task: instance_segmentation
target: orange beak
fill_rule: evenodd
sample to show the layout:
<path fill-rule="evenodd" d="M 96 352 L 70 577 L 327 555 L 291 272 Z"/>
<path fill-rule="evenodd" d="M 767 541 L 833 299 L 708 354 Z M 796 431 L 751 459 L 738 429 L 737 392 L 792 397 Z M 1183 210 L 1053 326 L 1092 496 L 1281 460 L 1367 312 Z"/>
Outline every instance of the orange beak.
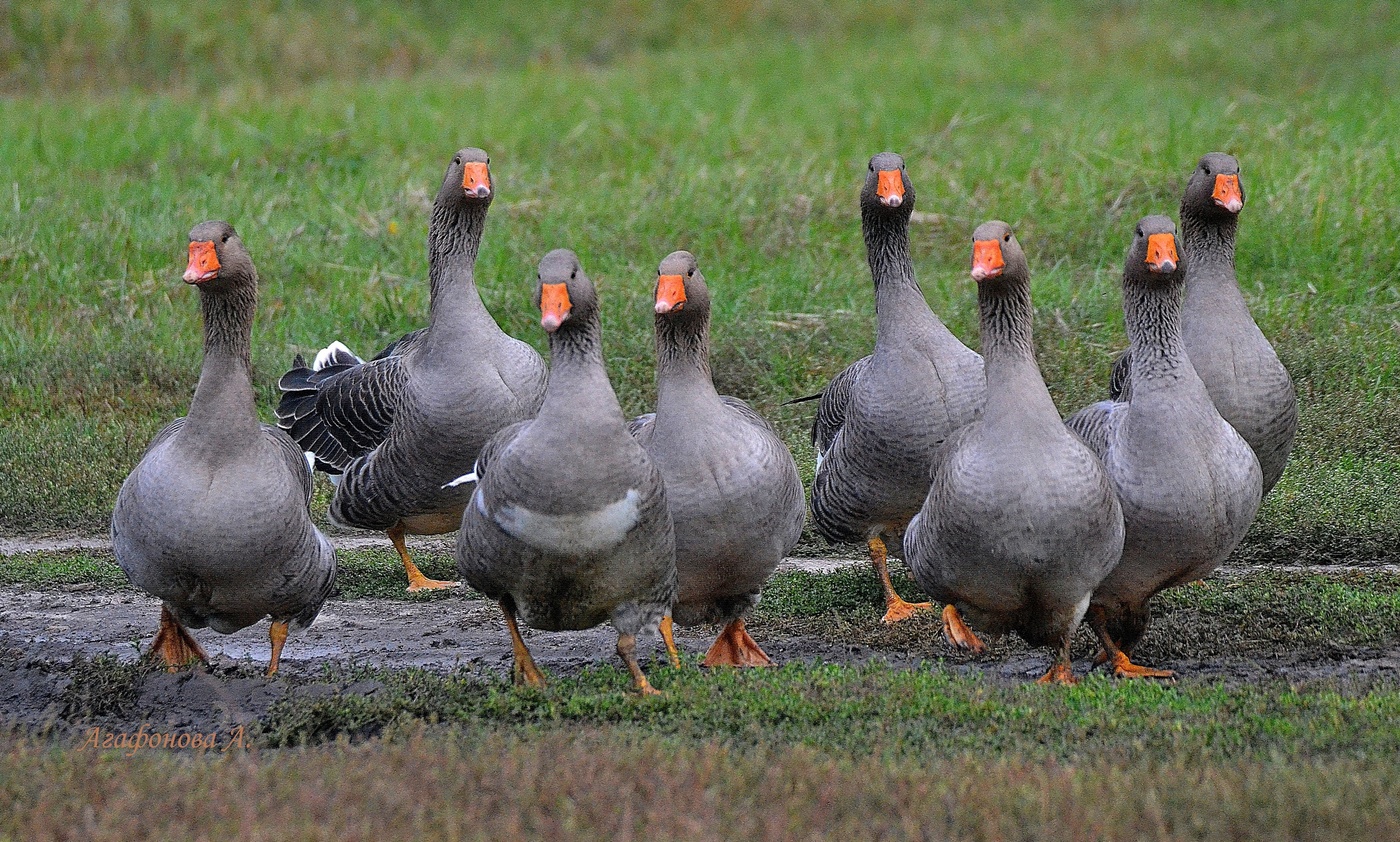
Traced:
<path fill-rule="evenodd" d="M 188 265 L 182 279 L 188 283 L 199 283 L 213 278 L 217 276 L 220 265 L 213 241 L 191 241 L 188 248 Z"/>
<path fill-rule="evenodd" d="M 672 275 L 659 275 L 655 298 L 655 311 L 658 315 L 681 310 L 686 302 L 686 298 L 683 275 L 676 274 Z"/>
<path fill-rule="evenodd" d="M 902 177 L 899 170 L 880 170 L 878 174 L 877 188 L 876 193 L 881 203 L 887 207 L 896 208 L 902 205 L 904 198 L 904 190 Z"/>
<path fill-rule="evenodd" d="M 979 282 L 986 279 L 995 277 L 1001 274 L 1005 264 L 999 240 L 985 240 L 983 241 L 974 241 L 971 276 L 974 280 Z"/>
<path fill-rule="evenodd" d="M 479 162 L 464 163 L 463 188 L 467 196 L 482 199 L 488 198 L 491 193 L 491 187 L 488 164 Z"/>
<path fill-rule="evenodd" d="M 1178 263 L 1178 257 L 1174 235 L 1170 233 L 1149 234 L 1146 261 L 1152 273 L 1169 273 L 1176 270 Z"/>
<path fill-rule="evenodd" d="M 571 309 L 571 305 L 566 283 L 543 284 L 541 290 L 541 324 L 548 333 L 554 333 L 568 317 Z"/>
<path fill-rule="evenodd" d="M 1212 197 L 1217 204 L 1231 213 L 1237 213 L 1242 209 L 1244 201 L 1238 175 L 1229 175 L 1221 174 L 1216 176 Z"/>

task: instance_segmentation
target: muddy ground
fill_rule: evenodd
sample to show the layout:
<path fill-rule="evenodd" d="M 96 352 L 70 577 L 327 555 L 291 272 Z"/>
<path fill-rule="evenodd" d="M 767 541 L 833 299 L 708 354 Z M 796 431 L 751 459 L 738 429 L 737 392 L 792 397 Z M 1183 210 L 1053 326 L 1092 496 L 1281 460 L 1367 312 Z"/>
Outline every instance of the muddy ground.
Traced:
<path fill-rule="evenodd" d="M 266 622 L 225 637 L 204 629 L 195 634 L 212 659 L 208 667 L 172 674 L 151 670 L 140 675 L 138 697 L 102 708 L 101 724 L 110 729 L 134 729 L 143 723 L 162 730 L 206 732 L 260 720 L 277 701 L 347 693 L 374 693 L 377 682 L 347 679 L 326 667 L 422 667 L 440 671 L 459 669 L 487 681 L 509 676 L 512 647 L 496 604 L 464 591 L 429 601 L 332 598 L 309 629 L 292 635 L 284 651 L 281 674 L 271 679 L 261 676 L 269 651 Z M 109 656 L 124 664 L 136 663 L 155 630 L 160 604 L 139 592 L 80 585 L 58 589 L 0 586 L 0 721 L 10 720 L 26 731 L 79 736 L 91 723 L 92 696 L 104 691 L 92 685 L 90 658 Z M 1343 678 L 1360 682 L 1400 680 L 1400 647 L 1298 650 L 1155 660 L 1153 665 L 1176 669 L 1185 681 L 1223 681 L 1230 684 Z M 875 647 L 791 630 L 791 624 L 754 622 L 753 633 L 777 662 L 858 664 L 877 659 L 899 668 L 925 668 L 937 645 Z M 597 663 L 616 663 L 614 632 L 606 626 L 580 632 L 558 633 L 523 631 L 537 662 L 551 675 L 569 675 Z M 1032 680 L 1047 668 L 1047 655 L 1010 638 L 984 657 L 948 656 L 940 668 L 983 675 L 997 683 L 1013 684 Z M 703 654 L 717 628 L 677 629 L 677 642 L 687 654 Z M 791 559 L 783 567 L 819 572 L 859 562 L 840 560 Z M 643 662 L 649 670 L 664 669 L 660 640 L 642 639 Z M 1094 647 L 1085 634 L 1076 647 L 1076 673 L 1088 672 Z M 925 634 L 936 634 L 936 622 L 924 624 Z M 1216 575 L 1248 575 L 1248 571 L 1226 570 Z M 41 549 L 74 549 L 61 542 Z"/>

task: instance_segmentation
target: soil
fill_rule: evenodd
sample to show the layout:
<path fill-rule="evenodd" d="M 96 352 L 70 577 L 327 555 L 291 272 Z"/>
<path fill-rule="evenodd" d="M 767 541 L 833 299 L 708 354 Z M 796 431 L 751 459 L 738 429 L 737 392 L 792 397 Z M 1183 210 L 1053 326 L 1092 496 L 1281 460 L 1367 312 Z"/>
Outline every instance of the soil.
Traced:
<path fill-rule="evenodd" d="M 208 666 L 176 673 L 141 671 L 135 698 L 104 699 L 102 686 L 91 686 L 92 657 L 110 656 L 109 665 L 136 665 L 157 624 L 160 603 L 142 593 L 80 585 L 57 589 L 0 586 L 0 725 L 9 720 L 23 731 L 78 735 L 97 719 L 107 728 L 134 730 L 142 724 L 163 730 L 204 732 L 260 720 L 278 700 L 374 691 L 374 683 L 335 678 L 326 666 L 423 667 L 438 671 L 464 668 L 488 681 L 509 675 L 512 655 L 508 635 L 496 604 L 465 591 L 430 601 L 364 599 L 328 601 L 311 628 L 293 634 L 284 651 L 280 675 L 262 677 L 269 651 L 266 622 L 225 637 L 204 629 L 194 633 L 212 659 Z M 1385 649 L 1282 651 L 1235 656 L 1157 661 L 1153 665 L 1177 670 L 1185 681 L 1211 681 L 1231 684 L 1342 679 L 1360 683 L 1400 680 L 1400 645 Z M 767 652 L 778 662 L 858 664 L 877 659 L 899 668 L 917 668 L 927 656 L 899 646 L 878 648 L 754 624 L 750 627 Z M 596 663 L 616 663 L 614 631 L 605 626 L 569 634 L 522 630 L 535 659 L 548 674 L 569 675 Z M 1047 668 L 1046 655 L 1014 641 L 995 646 L 995 657 L 947 659 L 943 669 L 982 675 L 997 683 L 1018 684 L 1035 678 Z M 717 628 L 676 629 L 678 646 L 694 656 L 705 652 Z M 789 559 L 783 567 L 818 572 L 853 563 L 850 559 Z M 664 668 L 660 640 L 640 641 L 648 669 Z M 1093 648 L 1079 645 L 1076 674 L 1087 673 Z M 24 544 L 23 552 L 52 548 Z M 51 549 L 74 549 L 67 541 Z M 93 718 L 93 702 L 102 714 Z"/>

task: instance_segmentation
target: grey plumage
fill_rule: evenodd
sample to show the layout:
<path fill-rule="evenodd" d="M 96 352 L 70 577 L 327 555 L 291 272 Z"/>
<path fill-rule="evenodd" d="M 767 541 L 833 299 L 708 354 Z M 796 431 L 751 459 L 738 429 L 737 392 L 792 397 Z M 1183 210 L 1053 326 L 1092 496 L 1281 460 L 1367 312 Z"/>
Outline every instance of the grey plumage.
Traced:
<path fill-rule="evenodd" d="M 726 624 L 742 618 L 757 601 L 764 584 L 801 535 L 806 510 L 799 473 L 791 453 L 771 425 L 740 398 L 718 395 L 712 380 L 709 359 L 710 293 L 693 254 L 678 250 L 661 261 L 657 279 L 669 283 L 665 292 L 658 291 L 655 318 L 658 396 L 657 411 L 633 420 L 628 429 L 648 451 L 664 478 L 675 533 L 678 593 L 673 616 L 680 626 L 711 622 Z M 672 306 L 665 296 L 675 290 L 676 278 L 684 300 Z"/>
<path fill-rule="evenodd" d="M 936 452 L 951 433 L 977 416 L 985 397 L 981 357 L 962 344 L 930 309 L 914 275 L 908 244 L 908 220 L 914 204 L 914 191 L 898 155 L 883 153 L 874 157 L 861 195 L 862 225 L 876 297 L 877 328 L 874 354 L 851 365 L 823 394 L 813 441 L 829 440 L 829 446 L 821 451 L 812 494 L 813 522 L 821 536 L 834 543 L 858 543 L 879 535 L 897 543 L 911 517 L 924 504 Z M 877 172 L 898 170 L 904 183 L 904 200 L 895 208 L 877 200 Z"/>
<path fill-rule="evenodd" d="M 1065 424 L 1080 434 L 1102 458 L 1121 500 L 1126 530 L 1122 559 L 1095 591 L 1088 616 L 1120 674 L 1164 674 L 1130 665 L 1126 659 L 1147 627 L 1150 618 L 1149 599 L 1160 590 L 1205 576 L 1220 565 L 1243 537 L 1260 504 L 1263 478 L 1258 461 L 1246 442 L 1221 416 L 1186 353 L 1182 336 L 1183 265 L 1176 263 L 1168 270 L 1150 267 L 1146 256 L 1154 236 L 1175 240 L 1176 228 L 1167 217 L 1151 216 L 1138 223 L 1124 270 L 1124 311 L 1131 347 L 1131 402 L 1099 402 L 1071 416 Z M 1121 664 L 1113 650 L 1124 653 Z"/>
<path fill-rule="evenodd" d="M 655 628 L 674 602 L 676 590 L 674 538 L 662 477 L 644 449 L 629 434 L 603 364 L 596 294 L 572 251 L 552 251 L 541 260 L 535 299 L 566 294 L 567 309 L 550 321 L 551 377 L 537 418 L 502 430 L 487 444 L 476 464 L 478 480 L 463 517 L 456 547 L 458 571 L 465 581 L 500 602 L 511 624 L 516 613 L 531 627 L 548 630 L 581 629 L 609 620 L 619 632 L 619 653 L 631 669 L 637 666 L 629 643 L 642 628 Z M 525 668 L 517 657 L 517 677 Z"/>
<path fill-rule="evenodd" d="M 1036 364 L 1031 334 L 1033 315 L 1026 258 L 1008 224 L 996 220 L 979 226 L 973 236 L 978 256 L 975 262 L 987 396 L 981 416 L 952 435 L 939 456 L 926 502 L 910 524 L 904 541 L 910 568 L 919 584 L 937 600 L 956 605 L 974 624 L 996 633 L 1013 630 L 1033 645 L 1052 647 L 1055 663 L 1043 680 L 1073 682 L 1069 656 L 1070 639 L 1088 604 L 1090 594 L 1120 558 L 1124 534 L 1122 514 L 1115 492 L 1099 458 L 1064 427 Z"/>
<path fill-rule="evenodd" d="M 1290 376 L 1250 313 L 1236 280 L 1235 256 L 1238 215 L 1245 197 L 1238 159 L 1222 152 L 1203 155 L 1188 182 L 1180 207 L 1186 279 L 1182 332 L 1184 347 L 1218 411 L 1249 443 L 1260 462 L 1263 475 L 1263 491 L 1266 496 L 1282 475 L 1291 451 L 1298 420 L 1296 394 Z M 1115 361 L 1110 382 L 1110 398 L 1123 401 L 1132 399 L 1129 378 L 1130 356 L 1127 351 Z M 1224 192 L 1237 193 L 1238 206 L 1222 197 Z"/>
<path fill-rule="evenodd" d="M 182 626 L 231 633 L 270 616 L 273 621 L 303 627 L 312 622 L 333 586 L 336 567 L 334 548 L 310 520 L 311 474 L 299 448 L 278 428 L 260 423 L 255 410 L 249 359 L 251 328 L 257 299 L 257 274 L 240 238 L 227 222 L 205 222 L 190 231 L 191 246 L 211 242 L 218 269 L 196 275 L 193 256 L 186 280 L 199 286 L 205 333 L 204 363 L 188 415 L 169 424 L 158 433 L 120 489 L 112 518 L 112 538 L 116 559 L 132 583 L 158 598 Z"/>
<path fill-rule="evenodd" d="M 487 157 L 480 149 L 463 149 L 450 162 L 434 206 L 429 236 L 430 296 L 429 326 L 405 335 L 367 363 L 332 354 L 321 372 L 298 366 L 285 376 L 278 420 L 331 471 L 342 473 L 329 513 L 334 522 L 353 527 L 427 534 L 454 530 L 471 491 L 471 484 L 443 489 L 443 483 L 468 471 L 485 441 L 502 427 L 535 414 L 544 396 L 545 364 L 530 346 L 505 334 L 486 310 L 476 286 L 475 261 L 493 189 L 468 186 L 474 172 L 485 172 Z"/>

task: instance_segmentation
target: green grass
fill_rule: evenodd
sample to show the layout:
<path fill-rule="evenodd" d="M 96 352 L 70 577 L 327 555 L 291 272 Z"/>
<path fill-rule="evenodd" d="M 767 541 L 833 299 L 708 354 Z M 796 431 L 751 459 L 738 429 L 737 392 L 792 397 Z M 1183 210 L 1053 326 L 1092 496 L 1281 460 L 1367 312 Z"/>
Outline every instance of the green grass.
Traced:
<path fill-rule="evenodd" d="M 264 410 L 290 357 L 337 337 L 364 353 L 423 323 L 427 307 L 423 247 L 428 199 L 452 150 L 470 142 L 490 150 L 499 189 L 478 267 L 488 305 L 508 331 L 544 347 L 528 298 L 534 264 L 549 247 L 572 246 L 602 289 L 609 371 L 629 413 L 651 403 L 650 280 L 659 257 L 680 246 L 697 252 L 716 295 L 716 377 L 722 389 L 748 398 L 777 422 L 809 474 L 808 409 L 777 407 L 784 398 L 811 392 L 871 345 L 872 305 L 855 196 L 866 157 L 886 147 L 903 152 L 919 195 L 914 260 L 931 304 L 968 343 L 977 343 L 965 241 L 974 224 L 993 215 L 1012 221 L 1031 254 L 1042 370 L 1064 412 L 1101 397 L 1111 352 L 1123 343 L 1116 280 L 1130 223 L 1148 211 L 1174 211 L 1186 176 L 1200 153 L 1223 147 L 1243 158 L 1247 194 L 1238 267 L 1256 316 L 1298 381 L 1303 423 L 1292 466 L 1259 518 L 1261 536 L 1345 537 L 1393 545 L 1400 509 L 1393 479 L 1400 462 L 1395 368 L 1400 342 L 1400 218 L 1390 197 L 1400 169 L 1400 114 L 1385 93 L 1400 84 L 1400 17 L 1385 3 L 1315 6 L 1079 4 L 826 4 L 818 14 L 775 3 L 613 3 L 587 13 L 549 2 L 526 22 L 494 9 L 438 3 L 334 6 L 310 1 L 230 9 L 217 25 L 178 4 L 13 4 L 0 13 L 0 230 L 0 424 L 0 529 L 101 531 L 118 485 L 159 425 L 183 411 L 199 367 L 196 296 L 178 281 L 186 231 L 208 216 L 236 222 L 264 277 L 253 355 Z"/>
<path fill-rule="evenodd" d="M 199 758 L 154 754 L 79 757 L 22 739 L 0 737 L 0 796 L 19 808 L 0 817 L 0 833 L 26 839 L 67 837 L 78 827 L 88 839 L 175 838 L 249 838 L 269 833 L 292 838 L 354 840 L 401 836 L 450 839 L 745 838 L 769 840 L 800 838 L 951 838 L 971 840 L 1253 840 L 1393 837 L 1399 830 L 1397 778 L 1389 758 L 1329 759 L 1297 763 L 1281 758 L 1262 764 L 1237 760 L 1164 762 L 1116 753 L 1075 764 L 1019 760 L 916 758 L 891 764 L 860 756 L 840 757 L 784 745 L 748 752 L 635 737 L 619 726 L 547 733 L 525 743 L 506 735 L 417 728 L 397 741 L 271 752 L 218 754 Z"/>

